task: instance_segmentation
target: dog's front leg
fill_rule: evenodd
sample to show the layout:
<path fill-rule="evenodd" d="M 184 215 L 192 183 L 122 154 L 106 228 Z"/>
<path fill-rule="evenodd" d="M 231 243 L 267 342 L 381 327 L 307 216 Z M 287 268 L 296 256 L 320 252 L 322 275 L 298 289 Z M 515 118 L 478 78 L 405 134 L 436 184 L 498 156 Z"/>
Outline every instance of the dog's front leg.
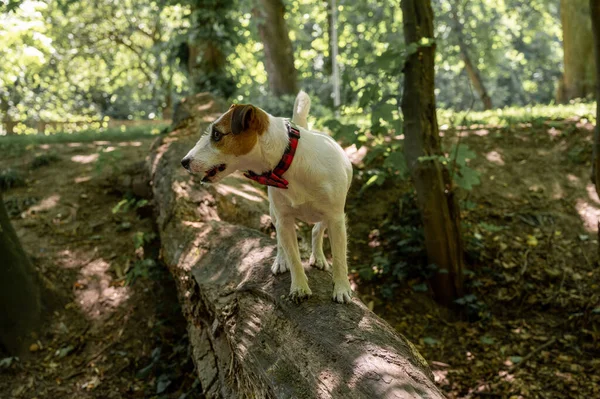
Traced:
<path fill-rule="evenodd" d="M 308 284 L 308 280 L 301 262 L 294 223 L 294 219 L 289 217 L 283 217 L 279 216 L 276 223 L 277 239 L 278 243 L 281 247 L 285 255 L 286 262 L 289 267 L 291 274 L 291 281 L 290 296 L 292 300 L 297 301 L 303 300 L 312 294 Z"/>
<path fill-rule="evenodd" d="M 348 279 L 347 256 L 347 240 L 345 215 L 342 215 L 329 221 L 328 225 L 333 257 L 333 279 L 334 283 L 333 300 L 340 303 L 347 303 L 351 302 L 352 290 Z"/>

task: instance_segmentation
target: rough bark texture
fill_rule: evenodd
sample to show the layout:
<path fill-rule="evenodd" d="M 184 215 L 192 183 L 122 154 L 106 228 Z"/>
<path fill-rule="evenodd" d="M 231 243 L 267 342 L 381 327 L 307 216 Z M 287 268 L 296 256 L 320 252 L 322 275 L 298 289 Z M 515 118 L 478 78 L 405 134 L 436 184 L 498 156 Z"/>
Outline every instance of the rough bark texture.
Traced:
<path fill-rule="evenodd" d="M 597 104 L 600 104 L 600 0 L 590 0 L 591 17 L 594 43 L 594 54 L 596 77 L 596 89 L 595 93 L 597 105 L 596 113 L 596 126 L 594 136 L 593 152 L 592 171 L 592 180 L 595 185 L 596 191 L 600 197 L 600 157 L 597 155 L 600 154 L 600 129 L 599 125 L 600 117 L 600 108 Z"/>
<path fill-rule="evenodd" d="M 298 91 L 297 72 L 294 65 L 294 55 L 292 45 L 284 18 L 285 8 L 281 0 L 256 0 L 256 6 L 253 11 L 257 21 L 258 30 L 264 47 L 265 59 L 265 67 L 267 71 L 269 84 L 271 90 L 274 95 L 279 96 L 286 94 L 291 95 L 295 95 Z"/>
<path fill-rule="evenodd" d="M 563 35 L 564 65 L 564 73 L 557 94 L 557 102 L 567 102 L 572 99 L 592 96 L 594 92 L 595 78 L 595 71 L 593 59 L 593 44 L 590 19 L 590 5 L 589 0 L 560 0 L 560 10 Z"/>
<path fill-rule="evenodd" d="M 432 381 L 432 375 L 425 361 L 408 341 L 356 299 L 349 306 L 331 302 L 332 277 L 328 272 L 312 269 L 308 272 L 313 298 L 298 305 L 287 300 L 290 282 L 289 274 L 273 276 L 270 271 L 276 248 L 274 240 L 264 233 L 270 226 L 267 197 L 264 190 L 240 176 L 230 176 L 217 185 L 203 186 L 196 177 L 186 173 L 180 166 L 180 160 L 193 144 L 218 107 L 201 107 L 200 101 L 217 103 L 205 95 L 186 102 L 192 111 L 185 117 L 175 116 L 180 128 L 155 141 L 149 161 L 164 261 L 175 278 L 184 314 L 188 321 L 188 331 L 198 375 L 207 397 L 237 398 L 444 398 Z"/>
<path fill-rule="evenodd" d="M 476 65 L 473 64 L 469 55 L 468 47 L 465 40 L 462 24 L 461 24 L 457 15 L 456 5 L 451 7 L 451 16 L 453 21 L 456 34 L 456 39 L 458 43 L 460 51 L 460 55 L 465 65 L 465 69 L 470 80 L 475 90 L 478 94 L 482 102 L 484 109 L 488 110 L 492 109 L 492 100 L 488 94 L 484 84 L 479 70 Z"/>
<path fill-rule="evenodd" d="M 436 265 L 438 270 L 430 281 L 437 300 L 441 303 L 450 306 L 456 298 L 462 296 L 463 249 L 460 231 L 460 215 L 456 200 L 453 194 L 452 183 L 447 169 L 437 160 L 419 161 L 419 157 L 441 155 L 440 141 L 435 108 L 434 83 L 434 69 L 435 45 L 421 47 L 407 59 L 404 71 L 405 76 L 402 109 L 404 117 L 405 145 L 405 155 L 417 192 L 417 198 L 423 221 L 426 248 L 430 264 Z M 401 4 L 403 15 L 404 33 L 407 46 L 413 43 L 418 43 L 424 38 L 433 38 L 433 13 L 430 0 L 402 0 Z"/>
<path fill-rule="evenodd" d="M 34 269 L 23 249 L 7 214 L 2 197 L 0 192 L 0 342 L 11 354 L 18 354 L 26 349 L 26 345 L 31 338 L 30 333 L 39 325 L 41 312 L 40 293 Z"/>

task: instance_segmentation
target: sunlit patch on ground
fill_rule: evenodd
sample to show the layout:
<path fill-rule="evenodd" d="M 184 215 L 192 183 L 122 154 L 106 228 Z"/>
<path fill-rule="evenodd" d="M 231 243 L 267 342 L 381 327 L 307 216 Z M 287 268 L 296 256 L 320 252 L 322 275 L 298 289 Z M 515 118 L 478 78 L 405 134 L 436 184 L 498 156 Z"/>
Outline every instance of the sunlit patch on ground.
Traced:
<path fill-rule="evenodd" d="M 82 155 L 76 155 L 72 157 L 71 158 L 72 161 L 78 163 L 85 164 L 89 164 L 97 161 L 99 157 L 99 153 L 92 153 L 94 154 Z"/>
<path fill-rule="evenodd" d="M 84 314 L 91 318 L 98 318 L 106 315 L 130 298 L 129 287 L 125 286 L 113 285 L 114 281 L 109 271 L 111 266 L 109 262 L 101 258 L 97 258 L 80 267 L 80 276 L 75 284 L 75 295 L 77 303 L 81 308 Z"/>

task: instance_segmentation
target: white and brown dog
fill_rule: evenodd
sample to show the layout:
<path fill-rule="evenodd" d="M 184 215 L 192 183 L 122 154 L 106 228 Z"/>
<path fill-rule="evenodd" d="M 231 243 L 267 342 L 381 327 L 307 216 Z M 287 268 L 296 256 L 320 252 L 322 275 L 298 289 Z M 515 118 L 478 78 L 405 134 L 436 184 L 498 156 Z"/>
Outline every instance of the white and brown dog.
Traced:
<path fill-rule="evenodd" d="M 275 274 L 291 270 L 290 297 L 295 300 L 301 300 L 311 295 L 307 277 L 301 262 L 295 228 L 295 218 L 315 224 L 312 233 L 312 252 L 309 264 L 326 271 L 330 268 L 323 251 L 324 232 L 328 227 L 333 256 L 333 300 L 342 303 L 351 301 L 352 291 L 348 280 L 346 223 L 344 210 L 347 193 L 352 179 L 352 164 L 339 144 L 326 134 L 308 130 L 307 117 L 310 107 L 310 97 L 303 90 L 297 96 L 291 123 L 283 118 L 275 117 L 252 105 L 236 104 L 209 126 L 208 130 L 182 160 L 182 165 L 190 172 L 203 174 L 203 182 L 215 183 L 236 170 L 247 171 L 245 176 L 268 186 L 271 218 L 277 233 L 277 254 L 271 270 Z"/>

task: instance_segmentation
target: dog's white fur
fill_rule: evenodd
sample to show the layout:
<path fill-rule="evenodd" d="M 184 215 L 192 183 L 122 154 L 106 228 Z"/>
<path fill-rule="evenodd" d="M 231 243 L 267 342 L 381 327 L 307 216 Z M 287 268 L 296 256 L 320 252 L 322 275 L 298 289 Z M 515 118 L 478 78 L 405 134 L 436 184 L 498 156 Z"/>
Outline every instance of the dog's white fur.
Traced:
<path fill-rule="evenodd" d="M 344 151 L 337 142 L 327 135 L 307 129 L 307 118 L 310 107 L 310 97 L 302 90 L 296 98 L 292 121 L 299 126 L 301 137 L 292 164 L 283 176 L 289 183 L 288 190 L 268 186 L 271 218 L 277 233 L 277 254 L 271 270 L 275 274 L 291 270 L 290 296 L 294 299 L 302 299 L 311 295 L 307 277 L 301 262 L 295 227 L 295 218 L 315 224 L 312 233 L 312 252 L 309 264 L 324 270 L 331 269 L 323 252 L 324 231 L 328 228 L 333 257 L 333 300 L 343 303 L 351 301 L 352 291 L 348 280 L 346 223 L 344 211 L 347 193 L 352 180 L 352 165 Z M 191 159 L 190 171 L 201 172 L 216 164 L 227 163 L 227 169 L 216 176 L 213 183 L 236 169 L 253 171 L 258 174 L 272 170 L 279 162 L 289 141 L 285 119 L 267 114 L 270 126 L 259 138 L 253 149 L 247 154 L 237 157 L 219 155 L 206 137 L 201 138 L 198 143 L 185 157 Z"/>

